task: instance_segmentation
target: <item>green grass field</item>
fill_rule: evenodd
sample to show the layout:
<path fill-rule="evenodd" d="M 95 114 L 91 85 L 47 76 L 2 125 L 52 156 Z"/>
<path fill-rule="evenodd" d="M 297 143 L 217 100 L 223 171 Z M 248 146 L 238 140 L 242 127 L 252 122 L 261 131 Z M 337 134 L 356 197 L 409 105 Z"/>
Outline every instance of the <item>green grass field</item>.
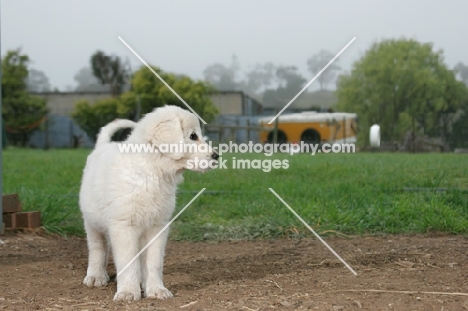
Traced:
<path fill-rule="evenodd" d="M 244 239 L 307 235 L 307 230 L 267 188 L 272 188 L 316 230 L 324 234 L 420 233 L 431 232 L 468 233 L 468 159 L 467 155 L 445 154 L 405 154 L 360 153 L 356 154 L 285 155 L 279 154 L 272 156 L 236 154 L 236 159 L 288 159 L 290 169 L 280 169 L 265 173 L 261 169 L 239 170 L 230 169 L 216 170 L 201 174 L 187 171 L 178 195 L 177 208 L 181 209 L 201 188 L 208 188 L 174 223 L 171 235 L 173 239 L 199 240 L 208 239 Z M 16 149 L 7 149 L 3 154 L 4 193 L 19 193 L 25 210 L 38 210 L 42 212 L 44 227 L 49 231 L 64 234 L 83 235 L 83 230 L 81 217 L 78 206 L 78 195 L 82 170 L 89 150 L 53 150 L 47 151 Z M 232 154 L 227 162 L 229 168 L 232 164 Z"/>

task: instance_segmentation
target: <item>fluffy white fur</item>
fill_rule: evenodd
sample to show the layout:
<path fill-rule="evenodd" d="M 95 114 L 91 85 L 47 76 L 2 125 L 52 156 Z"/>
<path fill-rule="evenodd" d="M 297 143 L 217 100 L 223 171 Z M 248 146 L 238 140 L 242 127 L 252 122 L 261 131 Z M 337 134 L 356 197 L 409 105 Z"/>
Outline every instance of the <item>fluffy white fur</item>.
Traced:
<path fill-rule="evenodd" d="M 176 106 L 166 106 L 149 113 L 137 123 L 127 120 L 117 120 L 102 128 L 97 141 L 95 149 L 88 157 L 84 171 L 80 194 L 80 207 L 83 215 L 89 250 L 89 260 L 87 274 L 83 282 L 88 287 L 107 285 L 109 279 L 106 269 L 109 250 L 111 248 L 117 272 L 121 271 L 131 260 L 171 219 L 175 206 L 177 185 L 183 180 L 182 173 L 187 167 L 187 160 L 202 159 L 217 161 L 217 154 L 208 146 L 205 153 L 120 153 L 116 142 L 109 142 L 112 135 L 119 129 L 125 127 L 134 127 L 133 132 L 124 143 L 143 144 L 152 144 L 157 147 L 164 143 L 205 144 L 200 128 L 198 119 L 191 113 Z M 117 291 L 113 300 L 141 300 L 141 288 L 146 297 L 164 299 L 172 297 L 171 292 L 164 287 L 162 275 L 165 246 L 169 230 L 165 230 L 151 246 L 121 274 L 117 278 Z M 193 167 L 192 170 L 203 171 L 200 167 Z"/>

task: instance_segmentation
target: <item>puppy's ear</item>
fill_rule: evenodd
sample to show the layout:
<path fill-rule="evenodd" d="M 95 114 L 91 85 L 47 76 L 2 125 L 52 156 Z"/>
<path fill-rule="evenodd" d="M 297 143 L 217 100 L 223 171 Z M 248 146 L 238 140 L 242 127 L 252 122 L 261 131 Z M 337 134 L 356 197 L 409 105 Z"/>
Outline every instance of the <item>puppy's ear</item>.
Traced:
<path fill-rule="evenodd" d="M 182 158 L 183 154 L 183 150 L 184 136 L 181 124 L 180 119 L 177 117 L 171 120 L 166 120 L 162 122 L 157 125 L 152 136 L 151 143 L 158 147 L 160 150 L 160 152 L 169 157 L 176 160 Z M 166 145 L 165 148 L 159 148 L 162 144 Z"/>

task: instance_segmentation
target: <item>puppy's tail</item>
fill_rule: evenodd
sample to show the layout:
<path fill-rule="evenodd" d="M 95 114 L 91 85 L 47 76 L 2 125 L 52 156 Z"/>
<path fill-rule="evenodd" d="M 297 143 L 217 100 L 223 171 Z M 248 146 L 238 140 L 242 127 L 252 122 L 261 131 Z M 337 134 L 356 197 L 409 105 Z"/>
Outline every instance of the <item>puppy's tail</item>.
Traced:
<path fill-rule="evenodd" d="M 133 128 L 137 124 L 136 123 L 130 120 L 121 119 L 117 119 L 112 122 L 101 128 L 99 135 L 98 135 L 96 143 L 95 148 L 97 148 L 110 142 L 111 140 L 112 135 L 120 129 L 123 128 Z"/>

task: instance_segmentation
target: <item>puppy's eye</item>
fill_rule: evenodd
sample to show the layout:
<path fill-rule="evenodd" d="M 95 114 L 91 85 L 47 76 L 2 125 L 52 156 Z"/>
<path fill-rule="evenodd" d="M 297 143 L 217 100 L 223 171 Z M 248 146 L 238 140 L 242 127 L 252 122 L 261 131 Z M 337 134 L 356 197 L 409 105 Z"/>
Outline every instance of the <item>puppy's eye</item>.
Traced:
<path fill-rule="evenodd" d="M 192 133 L 189 138 L 194 141 L 198 140 L 198 137 L 196 133 Z"/>

